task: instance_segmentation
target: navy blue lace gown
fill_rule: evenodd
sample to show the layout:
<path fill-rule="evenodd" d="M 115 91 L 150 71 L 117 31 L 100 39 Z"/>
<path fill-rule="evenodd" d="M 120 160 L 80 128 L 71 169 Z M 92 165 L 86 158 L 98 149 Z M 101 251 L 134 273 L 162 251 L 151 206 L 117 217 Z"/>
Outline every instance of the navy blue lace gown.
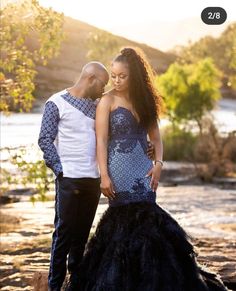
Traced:
<path fill-rule="evenodd" d="M 150 177 L 145 177 L 153 165 L 146 155 L 147 145 L 147 133 L 139 124 L 131 112 L 127 108 L 119 107 L 110 114 L 108 160 L 108 170 L 115 189 L 116 195 L 115 199 L 109 201 L 109 207 L 103 215 L 98 225 L 95 233 L 88 243 L 80 268 L 78 284 L 78 290 L 89 291 L 176 291 L 227 290 L 216 276 L 200 268 L 196 262 L 194 250 L 186 233 L 174 219 L 164 210 L 156 204 L 156 193 L 150 189 Z"/>

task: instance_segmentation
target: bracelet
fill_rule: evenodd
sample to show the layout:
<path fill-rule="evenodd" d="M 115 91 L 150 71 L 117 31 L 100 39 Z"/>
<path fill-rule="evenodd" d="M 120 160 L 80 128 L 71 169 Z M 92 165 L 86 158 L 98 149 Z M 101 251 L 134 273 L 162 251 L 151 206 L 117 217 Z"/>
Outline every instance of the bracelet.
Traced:
<path fill-rule="evenodd" d="M 163 165 L 164 164 L 162 160 L 155 160 L 154 162 L 155 166 L 158 162 L 159 163 L 161 164 L 162 167 Z"/>

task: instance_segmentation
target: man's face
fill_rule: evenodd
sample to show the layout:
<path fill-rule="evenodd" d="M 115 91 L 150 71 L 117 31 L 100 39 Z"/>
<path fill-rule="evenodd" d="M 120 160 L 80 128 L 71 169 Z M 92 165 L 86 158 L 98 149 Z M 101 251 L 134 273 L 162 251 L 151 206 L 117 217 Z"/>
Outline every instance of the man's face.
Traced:
<path fill-rule="evenodd" d="M 109 78 L 109 76 L 108 75 L 104 73 L 103 75 L 102 73 L 93 76 L 93 81 L 89 89 L 89 93 L 90 97 L 94 100 L 101 97 L 105 90 L 105 86 L 107 85 Z"/>

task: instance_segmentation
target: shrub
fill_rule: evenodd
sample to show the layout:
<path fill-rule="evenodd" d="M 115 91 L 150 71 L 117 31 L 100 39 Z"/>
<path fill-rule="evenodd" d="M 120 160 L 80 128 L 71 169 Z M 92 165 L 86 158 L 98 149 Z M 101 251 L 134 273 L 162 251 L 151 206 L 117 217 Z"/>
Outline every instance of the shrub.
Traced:
<path fill-rule="evenodd" d="M 165 128 L 164 128 L 162 133 L 164 152 L 164 160 L 184 161 L 188 161 L 191 160 L 193 155 L 196 138 L 192 133 L 178 127 L 175 127 L 169 126 Z"/>

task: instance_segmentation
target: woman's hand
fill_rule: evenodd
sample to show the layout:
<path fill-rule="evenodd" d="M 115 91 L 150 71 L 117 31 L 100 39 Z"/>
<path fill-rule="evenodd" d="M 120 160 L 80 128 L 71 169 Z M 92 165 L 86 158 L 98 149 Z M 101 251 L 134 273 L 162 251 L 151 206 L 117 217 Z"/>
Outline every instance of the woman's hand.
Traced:
<path fill-rule="evenodd" d="M 105 177 L 101 177 L 101 183 L 100 185 L 101 191 L 104 195 L 105 196 L 111 199 L 115 198 L 115 193 L 111 180 L 109 176 L 103 176 Z"/>
<path fill-rule="evenodd" d="M 155 192 L 157 189 L 160 178 L 162 167 L 160 163 L 157 163 L 148 173 L 146 176 L 146 177 L 151 176 L 151 180 L 150 185 L 151 189 Z"/>

